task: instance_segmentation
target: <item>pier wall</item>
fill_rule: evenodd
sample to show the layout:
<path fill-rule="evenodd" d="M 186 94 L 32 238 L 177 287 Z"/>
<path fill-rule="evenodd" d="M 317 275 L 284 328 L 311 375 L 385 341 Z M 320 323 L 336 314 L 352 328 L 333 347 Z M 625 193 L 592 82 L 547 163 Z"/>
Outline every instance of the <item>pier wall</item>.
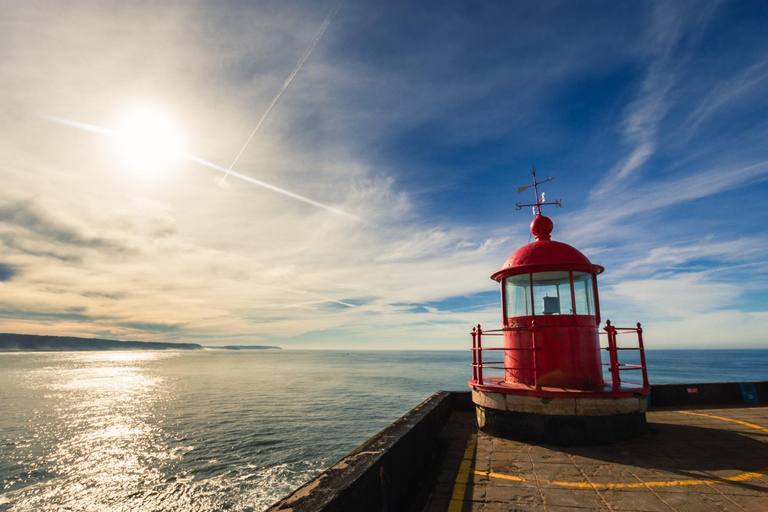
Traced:
<path fill-rule="evenodd" d="M 403 510 L 420 490 L 415 484 L 422 480 L 423 473 L 437 452 L 439 435 L 453 410 L 472 407 L 470 393 L 455 393 L 439 391 L 415 408 L 357 448 L 333 466 L 268 509 L 268 512 L 288 511 L 295 512 L 346 512 L 354 510 L 377 510 L 392 511 Z"/>
<path fill-rule="evenodd" d="M 649 407 L 708 405 L 721 405 L 768 402 L 768 380 L 759 382 L 743 382 L 678 384 L 652 385 L 649 401 Z"/>

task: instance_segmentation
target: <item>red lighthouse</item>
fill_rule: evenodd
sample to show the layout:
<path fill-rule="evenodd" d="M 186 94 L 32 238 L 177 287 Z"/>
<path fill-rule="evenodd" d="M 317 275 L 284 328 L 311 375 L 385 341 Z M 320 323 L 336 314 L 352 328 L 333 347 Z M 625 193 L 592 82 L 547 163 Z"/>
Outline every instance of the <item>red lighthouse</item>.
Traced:
<path fill-rule="evenodd" d="M 646 396 L 650 391 L 647 377 L 640 324 L 635 328 L 616 328 L 608 321 L 603 331 L 606 339 L 601 343 L 599 326 L 601 322 L 597 277 L 605 268 L 590 262 L 586 256 L 570 245 L 552 240 L 553 222 L 540 213 L 543 205 L 561 206 L 559 201 L 545 202 L 543 193 L 539 196 L 538 185 L 552 180 L 537 181 L 535 171 L 533 185 L 518 188 L 518 193 L 532 187 L 536 194 L 536 203 L 517 207 L 532 206 L 535 216 L 530 227 L 535 240 L 514 252 L 492 278 L 501 284 L 502 310 L 502 329 L 485 331 L 478 325 L 473 331 L 473 377 L 470 381 L 480 429 L 500 437 L 564 445 L 609 442 L 636 436 L 645 431 Z M 637 351 L 638 364 L 619 363 L 619 354 L 626 350 Z M 638 370 L 641 382 L 631 383 L 620 378 L 624 370 Z M 630 345 L 618 343 L 618 335 L 636 333 Z M 502 337 L 503 346 L 487 346 L 488 335 Z M 607 384 L 602 373 L 606 366 L 611 377 Z"/>

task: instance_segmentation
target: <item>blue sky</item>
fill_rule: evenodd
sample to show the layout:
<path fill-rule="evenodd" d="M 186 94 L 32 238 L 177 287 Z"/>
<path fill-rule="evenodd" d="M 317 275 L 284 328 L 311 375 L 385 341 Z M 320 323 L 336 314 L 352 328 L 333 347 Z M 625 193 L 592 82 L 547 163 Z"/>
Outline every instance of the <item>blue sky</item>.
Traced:
<path fill-rule="evenodd" d="M 556 179 L 545 187 L 549 199 L 561 198 L 565 208 L 547 212 L 555 222 L 554 238 L 572 244 L 607 269 L 600 279 L 602 315 L 619 324 L 643 323 L 649 348 L 765 347 L 768 328 L 768 217 L 765 198 L 768 185 L 768 6 L 758 2 L 482 2 L 382 2 L 332 0 L 149 4 L 13 2 L 0 16 L 0 37 L 6 56 L 0 64 L 4 92 L 0 143 L 0 331 L 227 344 L 277 344 L 292 348 L 459 349 L 468 346 L 471 325 L 500 326 L 499 292 L 489 277 L 529 236 L 530 210 L 516 211 L 516 186 L 528 183 L 530 167 Z M 165 113 L 195 161 L 182 158 L 152 169 L 127 165 L 115 137 L 51 121 L 52 117 L 116 131 L 126 117 L 149 108 Z M 233 167 L 250 181 L 233 176 L 220 186 L 221 173 L 198 159 L 228 168 L 293 71 L 294 75 Z M 296 194 L 348 214 L 344 215 L 296 200 Z M 293 198 L 256 184 L 253 179 L 295 194 Z"/>

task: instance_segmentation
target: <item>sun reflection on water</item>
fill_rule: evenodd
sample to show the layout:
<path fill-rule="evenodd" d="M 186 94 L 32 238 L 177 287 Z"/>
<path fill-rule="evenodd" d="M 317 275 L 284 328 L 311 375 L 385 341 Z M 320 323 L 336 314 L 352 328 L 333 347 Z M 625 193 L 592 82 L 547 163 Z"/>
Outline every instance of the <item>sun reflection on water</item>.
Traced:
<path fill-rule="evenodd" d="M 317 389 L 309 409 L 283 407 L 284 392 L 272 384 L 295 360 L 278 355 L 193 352 L 129 352 L 92 352 L 0 354 L 0 512 L 20 512 L 43 510 L 94 511 L 121 511 L 138 510 L 200 512 L 209 510 L 260 511 L 322 470 L 349 449 L 349 432 L 327 427 L 318 444 L 307 444 L 318 424 L 335 425 L 336 409 L 320 413 L 313 408 L 327 400 L 328 388 L 299 386 L 304 394 L 307 389 Z M 335 456 L 323 442 L 340 443 Z"/>
<path fill-rule="evenodd" d="M 30 426 L 28 445 L 54 444 L 34 455 L 34 463 L 28 474 L 28 480 L 38 480 L 31 486 L 25 487 L 22 480 L 13 498 L 15 510 L 68 508 L 77 510 L 132 509 L 132 496 L 139 496 L 135 491 L 155 485 L 163 479 L 162 462 L 172 457 L 168 437 L 159 427 L 162 422 L 156 411 L 172 397 L 161 378 L 148 372 L 147 367 L 160 360 L 173 357 L 173 353 L 143 352 L 105 352 L 84 354 L 70 353 L 62 356 L 64 360 L 56 364 L 24 376 L 29 386 L 43 386 L 45 403 L 35 413 L 42 420 Z M 39 470 L 49 473 L 44 481 L 34 477 Z M 53 414 L 57 422 L 44 421 Z"/>

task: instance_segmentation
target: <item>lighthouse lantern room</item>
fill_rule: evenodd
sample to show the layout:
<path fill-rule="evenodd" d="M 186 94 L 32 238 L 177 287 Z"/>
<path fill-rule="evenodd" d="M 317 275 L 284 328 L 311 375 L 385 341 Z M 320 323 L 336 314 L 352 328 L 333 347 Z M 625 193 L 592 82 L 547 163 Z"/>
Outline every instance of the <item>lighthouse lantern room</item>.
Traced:
<path fill-rule="evenodd" d="M 605 268 L 590 262 L 586 256 L 570 245 L 552 240 L 553 221 L 541 214 L 542 205 L 562 206 L 560 201 L 545 202 L 545 193 L 539 195 L 538 186 L 553 179 L 537 181 L 534 168 L 532 185 L 517 188 L 519 193 L 533 187 L 537 202 L 525 205 L 517 203 L 517 208 L 532 207 L 535 216 L 530 227 L 535 240 L 514 252 L 492 278 L 501 284 L 502 329 L 484 331 L 479 325 L 473 329 L 473 375 L 470 381 L 480 429 L 490 434 L 514 439 L 564 445 L 611 442 L 645 433 L 646 396 L 650 393 L 646 370 L 641 327 L 617 328 L 607 321 L 602 333 L 597 277 Z M 636 364 L 620 363 L 619 352 L 637 350 Z M 618 345 L 618 334 L 636 334 L 636 343 Z M 635 370 L 641 382 L 622 381 L 622 371 Z M 501 347 L 484 343 L 490 336 L 503 343 Z M 603 377 L 604 367 L 611 376 L 608 384 Z M 602 347 L 600 334 L 606 336 Z"/>

